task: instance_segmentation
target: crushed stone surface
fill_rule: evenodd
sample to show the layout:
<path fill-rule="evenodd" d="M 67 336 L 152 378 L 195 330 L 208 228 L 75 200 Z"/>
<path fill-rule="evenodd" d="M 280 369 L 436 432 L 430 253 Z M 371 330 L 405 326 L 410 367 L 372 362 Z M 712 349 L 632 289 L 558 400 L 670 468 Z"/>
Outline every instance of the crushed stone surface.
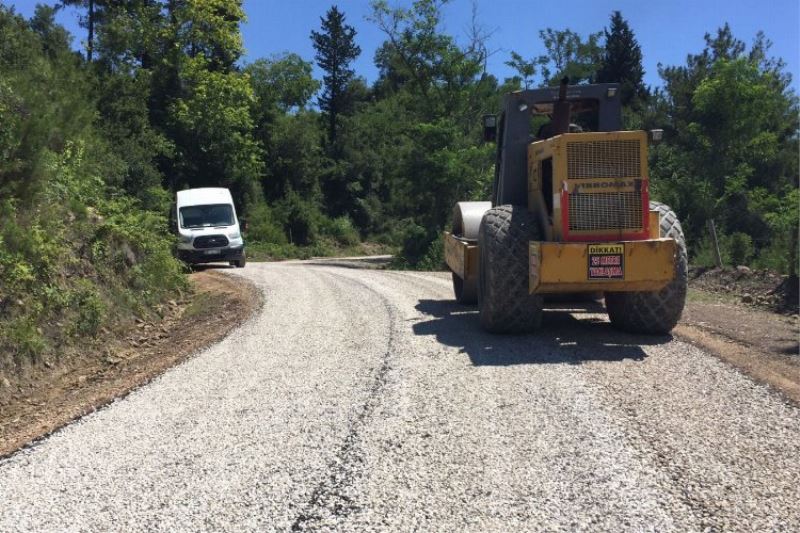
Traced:
<path fill-rule="evenodd" d="M 299 262 L 250 265 L 233 273 L 250 279 L 264 293 L 264 309 L 226 338 L 138 390 L 0 462 L 0 531 L 800 531 L 800 409 L 704 351 L 670 337 L 636 336 L 613 331 L 602 314 L 571 306 L 546 311 L 542 331 L 532 336 L 495 336 L 480 331 L 476 309 L 453 303 L 449 278 L 440 274 L 357 269 Z"/>

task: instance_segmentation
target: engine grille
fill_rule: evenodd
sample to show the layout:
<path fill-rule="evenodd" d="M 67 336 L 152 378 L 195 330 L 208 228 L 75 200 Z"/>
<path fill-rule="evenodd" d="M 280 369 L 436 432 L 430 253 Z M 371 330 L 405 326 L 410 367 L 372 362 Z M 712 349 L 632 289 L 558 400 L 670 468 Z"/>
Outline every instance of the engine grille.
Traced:
<path fill-rule="evenodd" d="M 641 192 L 636 191 L 628 192 L 590 193 L 569 194 L 569 232 L 610 231 L 633 231 L 642 229 L 643 216 Z"/>
<path fill-rule="evenodd" d="M 567 143 L 567 177 L 571 179 L 600 178 L 626 178 L 641 177 L 640 140 L 609 140 L 607 141 L 576 141 Z"/>
<path fill-rule="evenodd" d="M 211 248 L 215 248 L 224 247 L 229 244 L 228 238 L 223 235 L 208 235 L 206 236 L 200 236 L 195 238 L 193 242 L 193 246 L 198 249 Z"/>

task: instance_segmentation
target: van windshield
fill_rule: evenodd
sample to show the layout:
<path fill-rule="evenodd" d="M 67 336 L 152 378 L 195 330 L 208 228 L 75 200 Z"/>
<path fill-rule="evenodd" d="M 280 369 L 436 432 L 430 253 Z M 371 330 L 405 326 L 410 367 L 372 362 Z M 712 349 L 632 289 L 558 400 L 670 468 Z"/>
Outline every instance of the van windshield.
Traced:
<path fill-rule="evenodd" d="M 234 224 L 234 217 L 231 205 L 227 204 L 214 204 L 210 205 L 204 205 L 188 206 L 180 208 L 180 212 L 181 226 L 185 228 L 192 228 L 222 226 L 230 226 Z"/>

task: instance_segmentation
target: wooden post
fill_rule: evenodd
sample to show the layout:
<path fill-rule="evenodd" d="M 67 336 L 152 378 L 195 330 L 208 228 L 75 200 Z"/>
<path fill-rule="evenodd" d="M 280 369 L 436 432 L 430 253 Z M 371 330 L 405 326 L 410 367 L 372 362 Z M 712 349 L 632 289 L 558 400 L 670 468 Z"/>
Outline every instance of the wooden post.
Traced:
<path fill-rule="evenodd" d="M 717 268 L 722 268 L 722 261 L 719 246 L 715 225 L 713 218 L 708 220 L 708 227 L 711 238 L 715 261 Z"/>

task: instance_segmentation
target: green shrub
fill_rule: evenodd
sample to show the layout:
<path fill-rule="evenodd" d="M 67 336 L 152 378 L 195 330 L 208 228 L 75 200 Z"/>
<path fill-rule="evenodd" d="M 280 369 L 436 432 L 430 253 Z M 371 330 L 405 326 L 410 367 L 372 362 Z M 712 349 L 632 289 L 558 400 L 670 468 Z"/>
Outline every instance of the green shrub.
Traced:
<path fill-rule="evenodd" d="M 732 266 L 744 265 L 748 265 L 753 255 L 754 251 L 752 238 L 748 235 L 741 232 L 735 232 L 727 238 L 727 248 Z"/>
<path fill-rule="evenodd" d="M 79 281 L 77 290 L 72 294 L 72 308 L 76 310 L 77 314 L 74 323 L 73 334 L 81 335 L 96 336 L 99 331 L 104 319 L 107 309 L 106 305 L 102 300 L 97 287 L 88 280 L 84 279 Z"/>
<path fill-rule="evenodd" d="M 10 346 L 16 363 L 21 364 L 24 357 L 31 361 L 36 361 L 48 349 L 48 344 L 35 320 L 27 316 L 22 316 L 0 324 L 0 335 Z"/>
<path fill-rule="evenodd" d="M 349 217 L 343 216 L 332 219 L 323 218 L 320 228 L 320 233 L 330 237 L 335 240 L 338 244 L 345 246 L 352 246 L 360 242 L 360 236 L 352 221 Z"/>
<path fill-rule="evenodd" d="M 416 266 L 417 270 L 436 271 L 441 271 L 447 269 L 444 256 L 444 237 L 441 233 L 436 239 L 431 242 L 424 256 L 419 261 Z"/>
<path fill-rule="evenodd" d="M 402 240 L 402 256 L 411 266 L 415 266 L 429 250 L 430 242 L 427 231 L 422 227 L 411 222 L 405 229 Z"/>
<path fill-rule="evenodd" d="M 289 191 L 284 200 L 276 209 L 279 219 L 285 221 L 285 232 L 290 243 L 301 246 L 307 246 L 313 243 L 318 236 L 320 223 L 323 217 L 318 205 L 313 201 L 302 197 L 294 191 Z"/>
<path fill-rule="evenodd" d="M 690 257 L 690 263 L 696 266 L 710 268 L 716 266 L 715 261 L 714 254 L 708 239 L 704 239 L 696 244 L 687 243 L 688 250 Z"/>
<path fill-rule="evenodd" d="M 246 236 L 249 241 L 260 243 L 272 243 L 282 245 L 288 242 L 283 229 L 280 224 L 276 222 L 272 210 L 264 203 L 262 202 L 248 209 L 247 220 L 247 227 Z"/>
<path fill-rule="evenodd" d="M 768 246 L 759 250 L 754 256 L 751 262 L 752 266 L 758 269 L 768 269 L 783 273 L 789 272 L 787 261 L 786 244 L 782 242 L 774 242 Z"/>

